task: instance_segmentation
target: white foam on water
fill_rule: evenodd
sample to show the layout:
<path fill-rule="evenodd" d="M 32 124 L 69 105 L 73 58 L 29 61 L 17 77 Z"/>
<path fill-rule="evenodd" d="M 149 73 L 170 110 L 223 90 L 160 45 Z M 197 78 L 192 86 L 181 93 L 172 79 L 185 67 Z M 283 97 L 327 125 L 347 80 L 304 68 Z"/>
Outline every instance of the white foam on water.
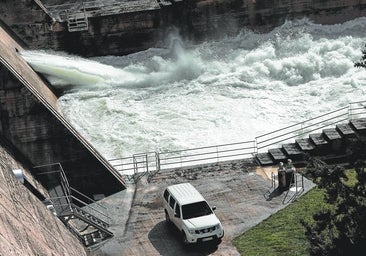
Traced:
<path fill-rule="evenodd" d="M 178 36 L 173 36 L 168 47 L 164 49 L 154 48 L 126 56 L 107 56 L 90 59 L 85 59 L 56 52 L 28 51 L 21 53 L 37 72 L 44 73 L 56 87 L 68 86 L 68 90 L 59 100 L 64 113 L 77 128 L 108 158 L 127 156 L 137 153 L 151 151 L 165 151 L 251 140 L 256 136 L 301 121 L 305 120 L 344 106 L 351 102 L 365 99 L 366 70 L 354 68 L 354 63 L 360 60 L 365 42 L 366 18 L 360 18 L 343 24 L 325 26 L 314 24 L 306 20 L 288 22 L 266 34 L 257 34 L 249 30 L 243 30 L 238 36 L 217 41 L 209 41 L 196 45 L 180 40 Z"/>

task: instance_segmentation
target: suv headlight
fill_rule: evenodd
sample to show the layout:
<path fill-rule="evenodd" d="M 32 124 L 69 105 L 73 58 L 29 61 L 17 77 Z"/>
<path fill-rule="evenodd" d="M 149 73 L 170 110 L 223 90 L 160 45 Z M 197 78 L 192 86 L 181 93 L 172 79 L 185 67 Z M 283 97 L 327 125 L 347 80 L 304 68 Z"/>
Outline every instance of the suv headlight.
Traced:
<path fill-rule="evenodd" d="M 216 231 L 217 230 L 221 229 L 221 225 L 219 224 L 218 223 L 215 227 Z"/>
<path fill-rule="evenodd" d="M 195 230 L 190 229 L 187 231 L 191 234 L 195 234 Z"/>

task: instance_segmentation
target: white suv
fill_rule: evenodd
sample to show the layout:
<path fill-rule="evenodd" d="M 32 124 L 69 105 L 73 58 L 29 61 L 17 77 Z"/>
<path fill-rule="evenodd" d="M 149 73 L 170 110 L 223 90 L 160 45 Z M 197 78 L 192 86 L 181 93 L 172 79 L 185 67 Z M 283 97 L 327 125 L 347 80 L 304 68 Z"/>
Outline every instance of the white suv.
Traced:
<path fill-rule="evenodd" d="M 185 244 L 209 241 L 213 240 L 219 244 L 224 235 L 224 231 L 221 223 L 214 213 L 215 207 L 211 208 L 201 194 L 189 183 L 184 183 L 175 185 L 168 186 L 163 195 L 163 204 L 167 223 L 173 223 L 178 229 L 182 233 L 183 241 Z"/>

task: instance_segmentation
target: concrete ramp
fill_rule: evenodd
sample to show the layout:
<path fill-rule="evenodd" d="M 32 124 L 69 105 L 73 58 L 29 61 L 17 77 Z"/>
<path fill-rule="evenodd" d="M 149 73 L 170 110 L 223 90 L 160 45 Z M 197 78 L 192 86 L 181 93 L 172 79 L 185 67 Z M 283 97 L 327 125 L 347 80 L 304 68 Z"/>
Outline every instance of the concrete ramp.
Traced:
<path fill-rule="evenodd" d="M 89 196 L 102 194 L 106 196 L 119 191 L 125 188 L 125 183 L 119 174 L 109 163 L 89 142 L 85 140 L 63 116 L 58 105 L 56 96 L 43 80 L 25 61 L 18 53 L 24 49 L 10 37 L 4 29 L 0 27 L 0 143 L 5 144 L 24 161 L 33 166 L 54 163 L 61 163 L 72 187 Z"/>

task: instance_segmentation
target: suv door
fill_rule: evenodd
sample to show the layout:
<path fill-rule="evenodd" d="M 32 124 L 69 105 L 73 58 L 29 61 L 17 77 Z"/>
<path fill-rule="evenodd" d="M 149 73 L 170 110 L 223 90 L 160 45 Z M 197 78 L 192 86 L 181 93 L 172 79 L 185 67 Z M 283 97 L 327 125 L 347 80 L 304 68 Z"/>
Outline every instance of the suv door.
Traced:
<path fill-rule="evenodd" d="M 171 220 L 174 224 L 174 207 L 176 202 L 174 198 L 170 195 L 169 194 L 169 198 L 167 208 L 167 212 L 169 216 L 170 222 Z"/>
<path fill-rule="evenodd" d="M 182 222 L 181 219 L 181 208 L 179 204 L 177 203 L 175 203 L 174 212 L 174 217 L 172 219 L 173 222 L 180 231 L 181 229 Z"/>

